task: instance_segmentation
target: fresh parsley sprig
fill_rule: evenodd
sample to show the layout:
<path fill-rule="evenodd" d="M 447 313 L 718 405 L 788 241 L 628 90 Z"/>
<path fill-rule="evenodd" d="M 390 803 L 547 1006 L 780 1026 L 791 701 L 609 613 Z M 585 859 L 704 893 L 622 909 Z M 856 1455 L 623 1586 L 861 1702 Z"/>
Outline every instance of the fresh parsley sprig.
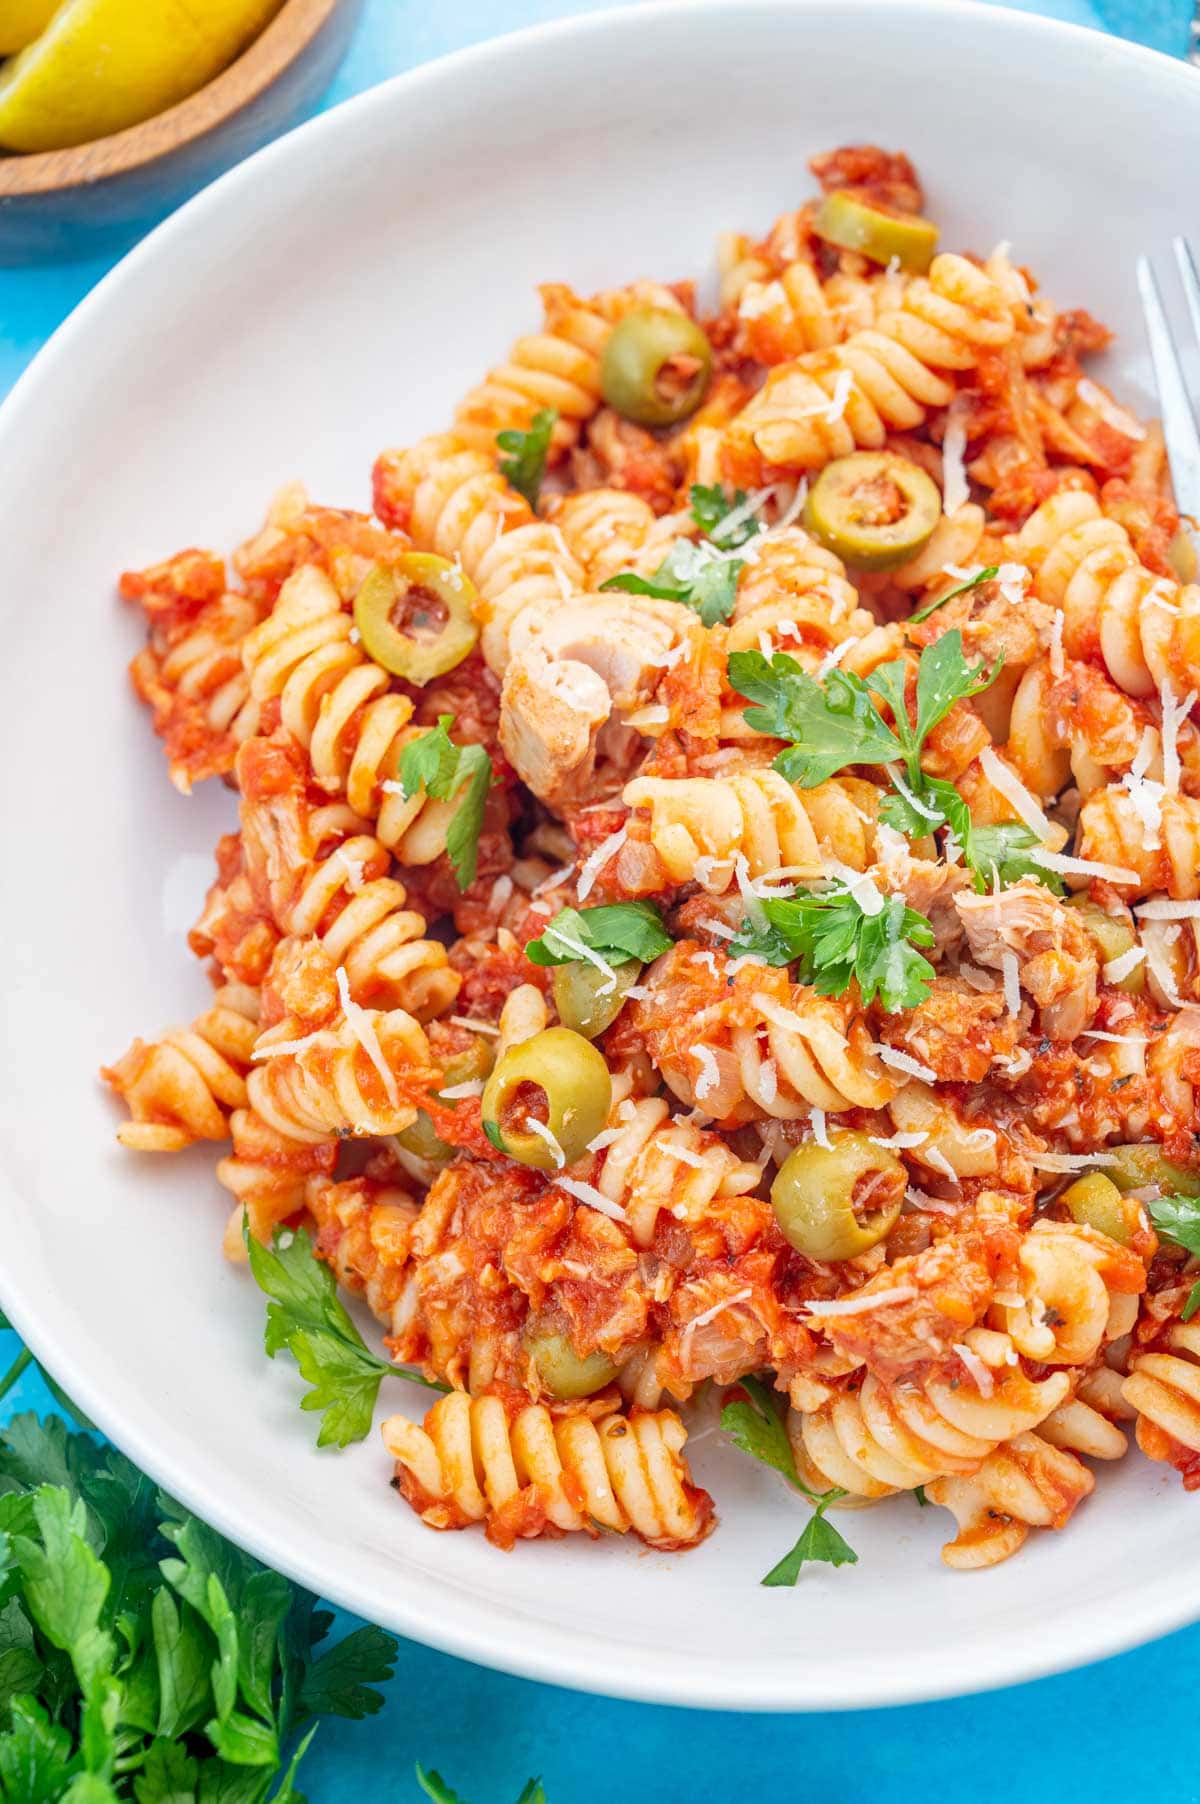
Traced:
<path fill-rule="evenodd" d="M 640 900 L 579 910 L 568 908 L 561 911 L 539 937 L 527 943 L 525 950 L 530 961 L 543 967 L 575 962 L 580 956 L 576 947 L 581 945 L 610 964 L 635 959 L 647 964 L 673 945 L 656 905 Z"/>
<path fill-rule="evenodd" d="M 497 462 L 500 472 L 513 488 L 522 495 L 536 514 L 538 508 L 540 491 L 552 437 L 559 415 L 557 409 L 544 409 L 536 412 L 527 430 L 508 428 L 496 434 L 496 444 L 502 454 Z"/>
<path fill-rule="evenodd" d="M 746 512 L 747 494 L 739 488 L 730 500 L 721 485 L 693 484 L 690 489 L 690 506 L 693 519 L 712 543 L 722 549 L 732 549 L 744 544 L 762 530 L 762 523 L 753 512 Z"/>
<path fill-rule="evenodd" d="M 0 1430 L 0 1802 L 11 1804 L 251 1804 L 304 1804 L 295 1777 L 318 1715 L 368 1716 L 383 1706 L 376 1685 L 391 1678 L 397 1643 L 390 1635 L 366 1626 L 319 1652 L 332 1621 L 312 1596 L 256 1563 L 163 1495 L 119 1453 L 51 1418 L 22 1415 Z"/>
<path fill-rule="evenodd" d="M 291 1353 L 310 1389 L 301 1400 L 302 1409 L 323 1411 L 316 1445 L 342 1447 L 366 1437 L 370 1430 L 381 1381 L 386 1376 L 397 1376 L 442 1392 L 448 1387 L 430 1381 L 411 1368 L 399 1367 L 371 1352 L 337 1294 L 336 1283 L 327 1265 L 314 1256 L 311 1240 L 305 1230 L 277 1231 L 270 1249 L 254 1239 L 244 1221 L 243 1232 L 252 1275 L 261 1290 L 271 1299 L 267 1307 L 264 1340 L 266 1352 L 272 1359 L 282 1349 Z"/>
<path fill-rule="evenodd" d="M 673 601 L 691 607 L 707 628 L 728 621 L 734 609 L 738 576 L 745 560 L 724 558 L 710 546 L 681 538 L 676 542 L 649 579 L 634 572 L 619 572 L 599 585 L 605 591 L 618 590 Z"/>
<path fill-rule="evenodd" d="M 1200 1199 L 1181 1195 L 1165 1195 L 1146 1204 L 1147 1212 L 1154 1228 L 1161 1238 L 1200 1257 Z M 1185 1322 L 1189 1321 L 1200 1307 L 1200 1278 L 1191 1289 L 1180 1317 Z"/>
<path fill-rule="evenodd" d="M 755 954 L 773 965 L 797 964 L 799 981 L 812 984 L 820 995 L 841 996 L 856 980 L 865 1005 L 878 997 L 887 1013 L 916 1007 L 928 994 L 936 972 L 917 948 L 933 946 L 935 935 L 928 918 L 907 907 L 901 895 L 887 896 L 878 912 L 868 914 L 849 888 L 834 888 L 824 892 L 810 892 L 787 899 L 763 899 L 764 925 L 746 919 L 729 948 L 731 955 Z"/>
<path fill-rule="evenodd" d="M 419 1764 L 416 1768 L 416 1774 L 419 1785 L 433 1804 L 466 1804 L 459 1794 L 452 1790 L 435 1770 L 426 1771 Z M 515 1804 L 547 1804 L 545 1791 L 541 1779 L 530 1779 L 522 1790 Z"/>
<path fill-rule="evenodd" d="M 905 624 L 918 624 L 923 622 L 953 599 L 988 580 L 995 578 L 999 573 L 999 566 L 982 567 L 968 578 L 961 582 L 924 608 L 913 614 Z"/>
<path fill-rule="evenodd" d="M 720 1419 L 722 1429 L 740 1450 L 779 1473 L 790 1486 L 814 1504 L 814 1512 L 793 1548 L 761 1580 L 763 1587 L 794 1587 L 806 1562 L 826 1563 L 836 1567 L 857 1562 L 857 1555 L 834 1526 L 826 1520 L 825 1511 L 848 1493 L 835 1486 L 823 1492 L 813 1491 L 799 1476 L 785 1426 L 774 1401 L 774 1393 L 756 1377 L 745 1377 L 737 1384 L 745 1399 L 735 1397 L 724 1404 Z"/>
<path fill-rule="evenodd" d="M 441 715 L 436 726 L 410 741 L 402 750 L 397 776 L 405 799 L 410 799 L 423 789 L 431 799 L 450 800 L 461 794 L 462 799 L 448 826 L 446 847 L 460 890 L 466 890 L 474 880 L 477 868 L 479 839 L 482 828 L 486 802 L 493 778 L 491 761 L 483 745 L 457 745 L 448 737 L 454 716 Z"/>

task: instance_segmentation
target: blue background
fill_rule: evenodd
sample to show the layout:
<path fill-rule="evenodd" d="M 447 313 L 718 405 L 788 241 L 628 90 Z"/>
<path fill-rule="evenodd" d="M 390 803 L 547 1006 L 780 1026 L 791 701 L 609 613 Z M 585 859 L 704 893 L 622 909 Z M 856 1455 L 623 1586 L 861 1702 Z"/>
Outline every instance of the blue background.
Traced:
<path fill-rule="evenodd" d="M 605 1804 L 617 1788 L 634 1804 L 716 1804 L 797 1793 L 805 1798 L 913 1804 L 946 1787 L 965 1800 L 1052 1799 L 1059 1804 L 1120 1804 L 1148 1786 L 1179 1804 L 1200 1799 L 1197 1696 L 1200 1686 L 1199 1626 L 1145 1649 L 1072 1675 L 977 1698 L 881 1712 L 784 1717 L 688 1712 L 590 1698 L 502 1676 L 404 1642 L 384 1713 L 366 1724 L 324 1726 L 305 1765 L 304 1784 L 314 1804 L 407 1804 L 419 1795 L 411 1776 L 414 1759 L 437 1767 L 472 1804 L 511 1804 L 528 1774 L 543 1774 L 550 1804 Z M 410 66 L 509 29 L 600 7 L 582 0 L 369 0 L 357 36 L 324 104 L 329 105 Z M 104 258 L 0 273 L 0 395 L 58 323 L 109 266 Z M 1190 0 L 1032 0 L 1020 10 L 1042 11 L 1122 33 L 1175 55 L 1184 49 Z M 0 1405 L 0 1414 L 54 1406 L 33 1368 Z M 19 1350 L 15 1335 L 0 1333 L 0 1374 Z M 820 1623 L 813 1622 L 813 1659 L 820 1659 Z M 806 1609 L 802 1586 L 794 1607 Z"/>

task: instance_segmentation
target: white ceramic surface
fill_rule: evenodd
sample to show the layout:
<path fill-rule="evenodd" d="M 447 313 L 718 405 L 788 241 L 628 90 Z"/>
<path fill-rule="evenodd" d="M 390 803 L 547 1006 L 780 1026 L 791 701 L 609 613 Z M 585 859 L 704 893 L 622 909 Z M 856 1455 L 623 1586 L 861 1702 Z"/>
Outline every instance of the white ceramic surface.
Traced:
<path fill-rule="evenodd" d="M 0 1297 L 39 1355 L 119 1445 L 195 1509 L 266 1560 L 366 1616 L 447 1650 L 542 1679 L 640 1698 L 742 1708 L 842 1707 L 917 1699 L 1012 1681 L 1116 1650 L 1200 1614 L 1200 1507 L 1164 1469 L 1130 1458 L 1062 1536 L 1037 1535 L 1014 1562 L 979 1576 L 951 1576 L 938 1562 L 948 1516 L 905 1500 L 851 1519 L 857 1567 L 806 1571 L 798 1591 L 762 1590 L 755 1581 L 792 1541 L 802 1520 L 774 1479 L 708 1438 L 695 1449 L 696 1471 L 717 1495 L 722 1527 L 699 1551 L 676 1559 L 577 1539 L 495 1553 L 478 1533 L 433 1536 L 395 1499 L 377 1440 L 339 1456 L 315 1453 L 294 1369 L 261 1355 L 262 1300 L 218 1252 L 226 1201 L 211 1175 L 211 1148 L 173 1159 L 133 1158 L 114 1145 L 115 1108 L 92 1074 L 136 1033 L 189 1017 L 207 992 L 183 938 L 234 800 L 218 785 L 181 801 L 123 675 L 140 628 L 113 597 L 113 575 L 190 543 L 229 545 L 255 524 L 274 485 L 299 475 L 321 499 L 363 506 L 374 452 L 446 422 L 453 399 L 536 317 L 533 284 L 565 277 L 584 290 L 646 273 L 668 278 L 707 272 L 718 228 L 761 228 L 811 188 L 804 157 L 847 140 L 905 146 L 918 162 L 946 243 L 984 250 L 1007 237 L 1063 304 L 1086 304 L 1119 329 L 1122 393 L 1146 400 L 1131 264 L 1197 218 L 1200 82 L 1194 72 L 1121 44 L 1034 17 L 928 0 L 727 1 L 596 15 L 473 50 L 385 85 L 259 154 L 172 218 L 107 279 L 53 339 L 0 413 L 0 539 L 4 552 L 0 796 L 6 1076 L 0 1101 Z M 396 1382 L 390 1404 L 419 1414 L 428 1398 Z"/>

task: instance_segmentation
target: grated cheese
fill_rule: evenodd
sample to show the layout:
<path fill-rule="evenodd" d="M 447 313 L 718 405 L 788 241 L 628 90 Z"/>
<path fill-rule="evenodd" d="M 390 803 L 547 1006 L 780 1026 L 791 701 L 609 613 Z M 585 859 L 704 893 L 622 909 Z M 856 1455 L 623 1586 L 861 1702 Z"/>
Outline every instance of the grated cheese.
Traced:
<path fill-rule="evenodd" d="M 1048 644 L 1049 665 L 1052 674 L 1056 679 L 1063 677 L 1065 666 L 1064 662 L 1063 635 L 1065 619 L 1064 611 L 1060 608 L 1055 611 Z"/>
<path fill-rule="evenodd" d="M 1124 980 L 1146 957 L 1146 951 L 1143 946 L 1135 945 L 1126 952 L 1105 963 L 1102 968 L 1102 974 L 1106 982 L 1117 984 Z"/>
<path fill-rule="evenodd" d="M 917 1288 L 908 1284 L 886 1288 L 866 1295 L 859 1294 L 851 1297 L 825 1301 L 809 1300 L 805 1306 L 810 1314 L 823 1317 L 848 1315 L 867 1312 L 873 1309 L 912 1300 L 919 1296 Z"/>
<path fill-rule="evenodd" d="M 853 388 L 853 374 L 848 368 L 838 370 L 829 404 L 824 414 L 824 421 L 831 424 L 840 421 L 844 416 Z"/>
<path fill-rule="evenodd" d="M 1175 1008 L 1183 1008 L 1186 1004 L 1176 985 L 1174 971 L 1166 953 L 1165 946 L 1160 941 L 1156 932 L 1150 928 L 1144 942 L 1148 968 L 1159 989 L 1169 1005 Z M 1165 930 L 1178 934 L 1179 928 Z"/>
<path fill-rule="evenodd" d="M 362 889 L 364 882 L 364 864 L 362 860 L 354 860 L 339 846 L 335 851 L 334 855 L 347 871 L 348 877 L 348 885 L 353 893 L 357 893 Z"/>
<path fill-rule="evenodd" d="M 617 979 L 615 969 L 602 956 L 573 936 L 559 929 L 552 923 L 546 928 L 543 938 L 548 941 L 553 940 L 557 946 L 569 951 L 575 957 L 590 963 L 602 973 L 607 980 L 597 988 L 597 995 L 609 995 L 615 988 Z"/>
<path fill-rule="evenodd" d="M 1117 1155 L 1098 1150 L 1085 1154 L 1075 1154 L 1044 1152 L 1030 1155 L 1030 1162 L 1035 1168 L 1062 1173 L 1085 1170 L 1092 1165 L 1111 1165 L 1119 1162 Z"/>
<path fill-rule="evenodd" d="M 969 501 L 970 491 L 964 461 L 967 440 L 965 426 L 952 405 L 947 420 L 942 448 L 943 470 L 943 509 L 947 515 L 952 514 Z"/>
<path fill-rule="evenodd" d="M 1021 1004 L 1018 960 L 1014 952 L 1005 949 L 1001 955 L 1001 964 L 1005 1001 L 1009 1015 L 1015 1018 L 1019 1016 Z"/>
<path fill-rule="evenodd" d="M 333 1044 L 334 1037 L 328 1029 L 320 1029 L 304 1037 L 285 1041 L 278 1041 L 266 1046 L 256 1046 L 251 1055 L 253 1061 L 283 1055 L 298 1055 L 315 1046 Z"/>
<path fill-rule="evenodd" d="M 1051 834 L 1051 824 L 1038 802 L 1014 772 L 989 745 L 984 747 L 980 755 L 980 764 L 988 780 L 997 791 L 1013 808 L 1021 822 L 1043 840 Z"/>
<path fill-rule="evenodd" d="M 991 1371 L 977 1354 L 969 1347 L 963 1343 L 953 1343 L 953 1350 L 974 1381 L 981 1396 L 989 1399 L 994 1393 L 994 1378 Z"/>
<path fill-rule="evenodd" d="M 685 1339 L 690 1332 L 711 1322 L 727 1309 L 752 1297 L 753 1291 L 752 1286 L 747 1286 L 732 1295 L 719 1301 L 701 1313 L 689 1320 L 685 1329 Z"/>
<path fill-rule="evenodd" d="M 924 1155 L 924 1161 L 957 1186 L 960 1182 L 959 1175 L 939 1148 L 935 1146 L 927 1149 Z"/>
<path fill-rule="evenodd" d="M 898 1132 L 888 1137 L 870 1135 L 868 1138 L 872 1144 L 884 1149 L 893 1150 L 906 1150 L 922 1145 L 929 1139 L 927 1131 L 914 1131 L 912 1132 Z"/>
<path fill-rule="evenodd" d="M 732 940 L 736 937 L 736 932 L 723 921 L 713 918 L 704 918 L 697 921 L 696 925 L 700 928 L 711 933 L 719 939 Z"/>
<path fill-rule="evenodd" d="M 474 1018 L 453 1015 L 447 1018 L 451 1024 L 460 1026 L 470 1030 L 492 1036 L 498 1036 L 502 1030 L 497 1024 Z"/>
<path fill-rule="evenodd" d="M 743 289 L 738 306 L 738 318 L 750 320 L 760 318 L 774 311 L 787 309 L 787 296 L 781 282 L 776 279 L 763 284 L 751 282 Z"/>
<path fill-rule="evenodd" d="M 558 1177 L 555 1181 L 555 1186 L 613 1221 L 626 1222 L 627 1218 L 624 1210 L 594 1186 L 584 1181 L 565 1177 Z"/>
<path fill-rule="evenodd" d="M 1007 1074 L 1011 1078 L 1019 1078 L 1029 1071 L 1032 1065 L 1032 1056 L 1027 1048 L 1021 1047 L 1012 1055 L 998 1057 L 995 1061 Z"/>
<path fill-rule="evenodd" d="M 1109 427 L 1127 439 L 1140 442 L 1146 439 L 1146 430 L 1131 414 L 1121 407 L 1089 378 L 1084 377 L 1076 385 L 1076 397 L 1092 408 Z"/>
<path fill-rule="evenodd" d="M 774 1060 L 768 1059 L 762 1062 L 759 1068 L 756 1099 L 766 1108 L 770 1108 L 778 1094 L 778 1078 L 777 1067 Z"/>
<path fill-rule="evenodd" d="M 749 904 L 764 899 L 785 899 L 795 894 L 795 885 L 782 881 L 784 874 L 782 869 L 761 874 L 756 878 L 751 876 L 748 861 L 744 853 L 738 852 L 734 859 L 734 871 L 743 900 Z"/>
<path fill-rule="evenodd" d="M 568 863 L 550 873 L 536 884 L 529 893 L 532 897 L 536 897 L 553 888 L 570 877 L 574 870 L 574 863 Z"/>
<path fill-rule="evenodd" d="M 995 989 L 994 975 L 967 962 L 961 962 L 958 968 L 958 975 L 971 987 L 979 992 L 990 993 Z"/>
<path fill-rule="evenodd" d="M 939 811 L 919 799 L 894 766 L 886 766 L 892 784 L 916 813 L 934 823 L 941 822 L 942 816 Z"/>
<path fill-rule="evenodd" d="M 958 1216 L 960 1209 L 960 1203 L 953 1201 L 935 1198 L 919 1188 L 911 1185 L 905 1192 L 905 1200 L 920 1211 L 951 1216 Z"/>
<path fill-rule="evenodd" d="M 882 1043 L 872 1043 L 872 1049 L 883 1063 L 909 1076 L 931 1083 L 937 1082 L 937 1074 L 931 1067 L 889 1045 Z"/>
<path fill-rule="evenodd" d="M 1164 679 L 1161 688 L 1163 786 L 1169 793 L 1178 793 L 1181 771 L 1178 749 L 1178 731 L 1198 697 L 1195 690 L 1190 691 L 1181 702 L 1176 700 L 1169 681 Z"/>
<path fill-rule="evenodd" d="M 1181 901 L 1162 898 L 1153 898 L 1135 907 L 1134 911 L 1139 919 L 1175 921 L 1200 917 L 1200 900 L 1187 900 Z"/>
<path fill-rule="evenodd" d="M 344 967 L 338 965 L 335 974 L 338 991 L 348 1028 L 360 1045 L 380 1076 L 389 1102 L 393 1109 L 400 1109 L 400 1098 L 394 1075 L 386 1061 L 372 1020 L 368 1012 L 355 1003 L 351 997 L 348 978 Z"/>
<path fill-rule="evenodd" d="M 691 1048 L 692 1055 L 697 1061 L 700 1067 L 700 1075 L 693 1087 L 694 1094 L 697 1100 L 702 1100 L 718 1087 L 720 1080 L 719 1068 L 714 1054 L 711 1048 L 701 1044 Z"/>
<path fill-rule="evenodd" d="M 526 1129 L 544 1141 L 550 1150 L 556 1169 L 562 1170 L 567 1162 L 564 1150 L 549 1126 L 532 1116 L 526 1116 L 524 1124 Z"/>
<path fill-rule="evenodd" d="M 1034 848 L 1028 854 L 1030 860 L 1046 869 L 1062 874 L 1076 874 L 1100 878 L 1116 884 L 1138 883 L 1137 873 L 1127 868 L 1096 861 L 1082 859 L 1048 851 L 1044 848 Z"/>
<path fill-rule="evenodd" d="M 484 1087 L 483 1079 L 474 1079 L 463 1082 L 438 1092 L 443 1099 L 452 1101 L 477 1097 L 482 1095 Z"/>
<path fill-rule="evenodd" d="M 622 1138 L 624 1128 L 616 1126 L 603 1129 L 586 1145 L 586 1150 L 593 1153 L 604 1150 Z"/>
<path fill-rule="evenodd" d="M 1166 786 L 1146 776 L 1157 749 L 1158 737 L 1152 727 L 1147 726 L 1143 731 L 1137 752 L 1130 769 L 1121 780 L 1128 793 L 1131 808 L 1141 823 L 1145 836 L 1144 842 L 1147 850 L 1161 850 L 1162 805 L 1166 790 Z"/>
<path fill-rule="evenodd" d="M 825 1110 L 813 1105 L 810 1109 L 810 1122 L 814 1141 L 819 1146 L 827 1150 L 832 1150 L 827 1131 L 827 1116 Z"/>
<path fill-rule="evenodd" d="M 659 1149 L 663 1155 L 698 1170 L 705 1169 L 706 1161 L 702 1153 L 671 1140 L 664 1140 L 659 1143 Z"/>
<path fill-rule="evenodd" d="M 350 643 L 357 645 L 361 643 L 361 635 L 359 629 L 355 626 L 351 626 L 348 637 Z"/>
<path fill-rule="evenodd" d="M 840 879 L 865 916 L 874 917 L 884 910 L 885 900 L 868 872 L 859 872 L 835 859 L 826 860 L 826 872 Z"/>
<path fill-rule="evenodd" d="M 1124 1034 L 1090 1029 L 1085 1031 L 1081 1036 L 1111 1043 L 1124 1044 L 1144 1045 L 1149 1043 L 1148 1037 L 1134 1033 Z"/>

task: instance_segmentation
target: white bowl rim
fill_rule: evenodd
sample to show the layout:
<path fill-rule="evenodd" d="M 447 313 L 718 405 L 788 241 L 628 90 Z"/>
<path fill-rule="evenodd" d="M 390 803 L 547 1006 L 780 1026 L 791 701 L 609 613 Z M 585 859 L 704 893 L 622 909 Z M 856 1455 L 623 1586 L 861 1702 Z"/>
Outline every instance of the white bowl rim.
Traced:
<path fill-rule="evenodd" d="M 802 1696 L 785 1667 L 774 1684 L 763 1684 L 761 1670 L 744 1678 L 710 1655 L 683 1673 L 669 1663 L 625 1663 L 631 1650 L 615 1637 L 564 1665 L 562 1643 L 542 1649 L 481 1608 L 470 1627 L 447 1627 L 432 1615 L 391 1604 L 388 1624 L 422 1644 L 482 1665 L 551 1685 L 636 1701 L 723 1710 L 804 1712 L 889 1707 L 977 1693 L 1052 1675 L 1127 1651 L 1200 1619 L 1200 1560 L 1191 1573 L 1180 1573 L 1172 1597 L 1133 1603 L 1117 1617 L 1056 1623 L 1054 1637 L 1032 1638 L 1020 1663 L 973 1647 L 966 1675 L 950 1650 L 941 1669 L 914 1671 L 906 1662 L 871 1663 L 867 1698 L 843 1682 L 824 1686 L 819 1670 L 806 1672 Z M 41 348 L 0 405 L 0 437 L 37 405 L 42 380 L 90 329 L 113 289 L 131 277 L 288 155 L 294 140 L 336 135 L 346 118 L 406 104 L 420 105 L 426 91 L 452 82 L 460 71 L 495 58 L 527 55 L 554 39 L 599 36 L 636 18 L 728 12 L 744 30 L 749 14 L 827 11 L 828 0 L 646 0 L 534 25 L 480 42 L 397 74 L 298 125 L 224 173 L 150 231 L 88 292 Z M 125 1422 L 65 1340 L 41 1333 L 34 1315 L 10 1299 L 6 1273 L 0 1264 L 0 1304 L 24 1342 L 115 1446 L 185 1506 L 258 1559 L 367 1621 L 375 1621 L 377 1598 L 291 1549 L 274 1546 L 268 1532 L 226 1510 L 217 1476 L 172 1462 L 135 1421 Z M 1181 60 L 1086 26 L 979 0 L 886 0 L 891 17 L 907 14 L 916 22 L 969 17 L 982 34 L 1012 32 L 1069 50 L 1084 50 L 1138 65 L 1165 101 L 1173 88 L 1193 106 L 1200 91 L 1195 73 Z M 839 13 L 878 15 L 881 0 L 837 0 Z"/>

